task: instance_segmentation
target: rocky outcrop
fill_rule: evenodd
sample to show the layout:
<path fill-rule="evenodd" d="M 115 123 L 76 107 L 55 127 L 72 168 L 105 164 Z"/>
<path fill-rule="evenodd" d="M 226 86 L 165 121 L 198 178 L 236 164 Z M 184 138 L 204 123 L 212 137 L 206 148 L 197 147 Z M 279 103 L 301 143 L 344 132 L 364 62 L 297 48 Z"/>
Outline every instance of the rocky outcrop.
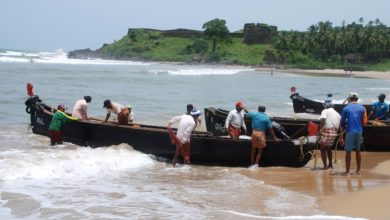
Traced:
<path fill-rule="evenodd" d="M 79 59 L 84 59 L 97 58 L 101 58 L 102 56 L 100 49 L 94 50 L 90 50 L 92 49 L 89 48 L 85 49 L 75 50 L 68 53 L 68 58 Z"/>

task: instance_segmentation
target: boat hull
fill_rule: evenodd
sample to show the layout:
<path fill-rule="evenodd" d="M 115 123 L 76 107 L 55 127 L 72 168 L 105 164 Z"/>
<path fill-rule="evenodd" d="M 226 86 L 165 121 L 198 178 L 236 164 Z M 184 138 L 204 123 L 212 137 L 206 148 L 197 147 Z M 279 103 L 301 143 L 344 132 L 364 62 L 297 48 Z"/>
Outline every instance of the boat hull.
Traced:
<path fill-rule="evenodd" d="M 382 126 L 374 125 L 370 121 L 368 125 L 363 127 L 363 138 L 362 151 L 390 152 L 390 124 L 383 124 Z M 227 111 L 219 109 L 209 108 L 205 109 L 206 127 L 209 132 L 221 135 L 227 135 L 227 132 L 224 126 L 227 115 Z M 307 119 L 279 118 L 275 117 L 271 119 L 277 122 L 284 127 L 286 133 L 293 138 L 307 135 L 306 129 L 302 129 L 311 120 Z M 249 119 L 246 118 L 246 122 L 247 128 L 251 127 Z M 313 122 L 318 123 L 318 120 Z M 283 136 L 278 136 L 281 138 Z"/>
<path fill-rule="evenodd" d="M 147 154 L 151 154 L 164 161 L 171 160 L 175 152 L 175 146 L 171 144 L 168 132 L 165 127 L 142 125 L 133 126 L 129 125 L 117 125 L 114 123 L 102 123 L 101 121 L 85 120 L 76 122 L 69 122 L 63 126 L 63 140 L 83 146 L 96 147 L 102 147 L 126 143 L 133 147 L 134 149 Z M 247 139 L 239 139 L 235 140 L 228 138 L 213 135 L 207 132 L 195 132 L 191 138 L 191 163 L 195 164 L 210 165 L 233 166 L 250 166 L 251 141 Z M 260 166 L 277 166 L 300 167 L 304 166 L 311 158 L 311 152 L 315 146 L 309 144 L 300 146 L 295 145 L 290 141 L 284 141 L 277 143 L 270 141 L 264 151 Z M 53 110 L 49 107 L 41 103 L 40 106 L 34 106 L 30 108 L 32 131 L 36 134 L 48 136 L 48 128 L 53 115 Z"/>

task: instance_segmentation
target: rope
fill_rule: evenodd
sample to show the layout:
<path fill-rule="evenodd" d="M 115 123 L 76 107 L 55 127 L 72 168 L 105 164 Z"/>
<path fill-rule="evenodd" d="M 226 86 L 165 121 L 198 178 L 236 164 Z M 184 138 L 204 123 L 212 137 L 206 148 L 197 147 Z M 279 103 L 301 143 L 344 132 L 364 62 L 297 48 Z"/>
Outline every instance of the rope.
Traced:
<path fill-rule="evenodd" d="M 303 136 L 299 138 L 298 138 L 300 145 L 300 155 L 299 160 L 302 161 L 303 161 L 304 157 L 308 154 L 314 155 L 313 154 L 311 151 L 309 151 L 305 153 L 304 154 L 303 148 L 305 140 L 306 138 L 306 143 L 308 142 L 307 137 Z"/>
<path fill-rule="evenodd" d="M 314 154 L 314 158 L 313 169 L 315 169 L 317 161 L 317 155 L 318 153 L 317 152 L 320 144 L 318 143 L 320 142 L 317 142 L 315 151 L 314 152 L 312 155 L 313 156 Z"/>
<path fill-rule="evenodd" d="M 343 134 L 346 132 L 343 132 L 337 135 L 338 137 L 339 135 L 338 141 L 337 139 L 334 151 L 334 162 L 336 165 L 337 161 L 337 148 L 339 143 L 343 136 Z"/>

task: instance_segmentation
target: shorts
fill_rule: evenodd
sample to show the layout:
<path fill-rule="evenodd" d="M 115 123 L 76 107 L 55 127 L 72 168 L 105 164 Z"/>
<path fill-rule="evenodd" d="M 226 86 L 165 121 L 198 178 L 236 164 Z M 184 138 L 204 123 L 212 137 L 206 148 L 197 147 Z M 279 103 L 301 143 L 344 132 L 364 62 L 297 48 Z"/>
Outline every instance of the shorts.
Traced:
<path fill-rule="evenodd" d="M 360 133 L 350 132 L 346 134 L 345 141 L 345 151 L 350 152 L 355 148 L 355 151 L 360 151 L 361 143 L 362 133 Z"/>
<path fill-rule="evenodd" d="M 320 137 L 319 142 L 321 145 L 329 147 L 334 145 L 334 143 L 337 137 L 337 129 L 335 128 L 324 128 L 326 129 L 322 129 L 320 133 Z"/>
<path fill-rule="evenodd" d="M 118 124 L 125 125 L 129 124 L 128 123 L 129 112 L 127 108 L 124 108 L 118 115 Z"/>
<path fill-rule="evenodd" d="M 62 144 L 62 133 L 61 131 L 49 130 L 49 135 L 51 143 L 51 145 L 60 144 Z"/>
<path fill-rule="evenodd" d="M 252 133 L 252 148 L 257 148 L 262 149 L 266 147 L 266 143 L 265 134 L 264 132 L 260 131 L 253 130 Z"/>
<path fill-rule="evenodd" d="M 236 128 L 231 125 L 229 125 L 228 130 L 229 136 L 232 138 L 239 138 L 241 131 L 241 129 L 240 128 Z"/>

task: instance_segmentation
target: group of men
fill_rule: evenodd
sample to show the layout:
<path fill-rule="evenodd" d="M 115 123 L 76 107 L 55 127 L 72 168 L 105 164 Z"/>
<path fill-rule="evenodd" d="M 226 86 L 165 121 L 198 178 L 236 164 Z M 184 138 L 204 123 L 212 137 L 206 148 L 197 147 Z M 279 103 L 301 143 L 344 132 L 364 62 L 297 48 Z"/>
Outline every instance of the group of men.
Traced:
<path fill-rule="evenodd" d="M 78 100 L 73 107 L 72 116 L 68 116 L 65 112 L 66 107 L 62 104 L 58 105 L 57 110 L 54 114 L 51 122 L 49 126 L 49 134 L 51 145 L 62 144 L 62 134 L 61 129 L 64 124 L 71 121 L 83 120 L 87 120 L 92 119 L 88 115 L 88 105 L 92 100 L 91 96 L 84 96 L 83 99 Z M 111 101 L 108 99 L 104 101 L 103 107 L 107 109 L 107 113 L 104 122 L 107 122 L 110 117 L 111 113 L 118 114 L 117 121 L 118 124 L 125 125 L 134 120 L 134 113 L 130 104 L 125 107 L 117 103 Z"/>
<path fill-rule="evenodd" d="M 364 106 L 358 103 L 358 93 L 351 93 L 348 98 L 348 105 L 342 109 L 341 115 L 333 109 L 332 99 L 329 95 L 324 104 L 325 109 L 322 112 L 320 118 L 319 140 L 322 162 L 323 160 L 323 169 L 333 168 L 331 147 L 335 144 L 336 139 L 340 140 L 344 146 L 346 153 L 345 159 L 346 175 L 350 175 L 351 153 L 353 149 L 356 151 L 356 172 L 358 175 L 361 171 L 361 154 L 360 152 L 363 128 L 367 123 L 368 119 L 381 120 L 387 120 L 387 113 L 389 110 L 389 106 L 385 101 L 386 95 L 381 93 L 378 97 L 378 101 L 374 102 L 372 110 L 368 117 Z M 345 138 L 339 136 L 338 134 L 345 135 Z"/>
<path fill-rule="evenodd" d="M 266 132 L 268 131 L 273 137 L 276 142 L 280 141 L 276 136 L 272 128 L 272 123 L 268 116 L 265 113 L 266 107 L 261 105 L 258 106 L 258 112 L 249 112 L 244 106 L 242 102 L 237 102 L 234 110 L 230 111 L 225 122 L 225 127 L 227 130 L 230 137 L 234 139 L 238 138 L 241 134 L 241 128 L 246 135 L 247 131 L 246 125 L 244 119 L 244 111 L 251 120 L 252 133 L 251 137 L 252 143 L 252 148 L 250 157 L 251 161 L 251 165 L 258 165 L 260 161 L 263 150 L 266 146 Z"/>
<path fill-rule="evenodd" d="M 333 168 L 331 149 L 339 133 L 343 134 L 345 130 L 345 147 L 346 155 L 345 159 L 346 167 L 346 175 L 350 174 L 351 152 L 355 149 L 357 166 L 356 173 L 361 173 L 361 157 L 360 150 L 363 127 L 367 124 L 368 119 L 375 115 L 375 120 L 386 120 L 389 109 L 388 104 L 384 101 L 386 96 L 384 94 L 380 94 L 377 101 L 373 104 L 373 108 L 368 117 L 364 106 L 358 103 L 358 95 L 355 93 L 351 93 L 348 99 L 348 105 L 343 108 L 341 115 L 333 109 L 332 99 L 329 95 L 324 104 L 325 108 L 322 112 L 320 117 L 319 142 L 322 160 L 324 165 L 323 169 Z M 245 135 L 247 130 L 244 118 L 244 111 L 251 120 L 252 133 L 251 137 L 252 143 L 252 148 L 250 158 L 252 165 L 258 165 L 260 161 L 263 150 L 266 146 L 266 134 L 268 131 L 276 142 L 280 141 L 275 134 L 272 128 L 272 122 L 265 113 L 266 107 L 259 104 L 257 112 L 251 112 L 246 109 L 242 102 L 237 102 L 234 110 L 230 111 L 225 122 L 225 126 L 230 137 L 234 139 L 239 138 L 242 129 Z M 186 113 L 180 116 L 176 116 L 169 120 L 167 127 L 173 144 L 176 144 L 176 150 L 173 160 L 173 167 L 176 163 L 180 153 L 183 157 L 185 165 L 190 163 L 190 139 L 192 131 L 202 122 L 199 118 L 201 111 L 197 110 L 192 104 L 188 104 Z M 84 96 L 84 99 L 79 100 L 75 103 L 71 117 L 64 113 L 66 107 L 61 104 L 54 115 L 49 128 L 49 134 L 52 145 L 62 143 L 61 129 L 62 125 L 72 120 L 89 119 L 87 112 L 87 106 L 93 99 L 89 96 Z M 134 113 L 129 105 L 126 107 L 106 99 L 103 106 L 108 110 L 104 122 L 107 122 L 111 114 L 114 113 L 118 115 L 117 124 L 126 124 L 133 121 L 134 117 Z M 171 125 L 178 122 L 178 127 L 176 135 L 172 130 Z"/>

